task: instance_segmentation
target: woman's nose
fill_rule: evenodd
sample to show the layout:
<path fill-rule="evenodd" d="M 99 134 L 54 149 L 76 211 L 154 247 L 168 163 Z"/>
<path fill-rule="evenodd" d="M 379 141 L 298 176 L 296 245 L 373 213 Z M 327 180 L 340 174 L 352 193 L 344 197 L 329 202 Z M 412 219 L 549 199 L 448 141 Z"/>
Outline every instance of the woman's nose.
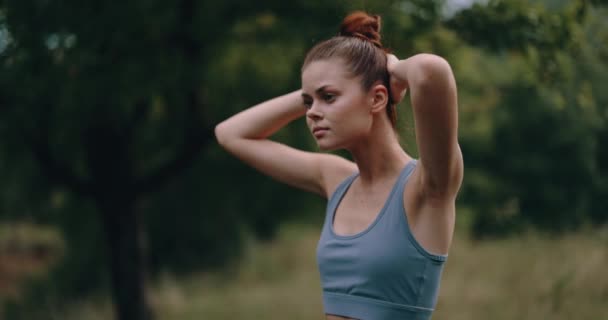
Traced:
<path fill-rule="evenodd" d="M 323 117 L 323 115 L 319 109 L 319 107 L 318 103 L 314 103 L 313 101 L 313 103 L 309 109 L 307 110 L 306 115 L 309 118 L 315 120 L 322 119 Z"/>

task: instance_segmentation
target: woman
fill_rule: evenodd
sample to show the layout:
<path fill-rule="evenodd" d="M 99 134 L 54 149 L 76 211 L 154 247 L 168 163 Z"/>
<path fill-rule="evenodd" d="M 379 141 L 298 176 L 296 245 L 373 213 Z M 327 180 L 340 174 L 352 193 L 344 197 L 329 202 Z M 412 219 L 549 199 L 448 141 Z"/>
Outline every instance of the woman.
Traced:
<path fill-rule="evenodd" d="M 449 63 L 436 55 L 420 54 L 401 61 L 384 50 L 380 41 L 380 18 L 356 11 L 344 20 L 339 35 L 316 45 L 308 53 L 302 67 L 302 89 L 256 105 L 220 123 L 216 128 L 217 139 L 225 149 L 256 169 L 285 183 L 329 198 L 325 221 L 317 250 L 317 257 L 323 291 L 323 302 L 327 319 L 429 319 L 436 303 L 441 273 L 452 238 L 455 216 L 455 200 L 463 175 L 463 161 L 457 138 L 457 98 L 455 81 Z M 320 150 L 347 149 L 355 162 L 333 155 L 300 151 L 267 138 L 292 121 L 304 116 Z M 396 117 L 395 106 L 404 96 L 409 89 L 414 116 L 419 159 L 415 160 L 401 148 L 395 129 Z"/>

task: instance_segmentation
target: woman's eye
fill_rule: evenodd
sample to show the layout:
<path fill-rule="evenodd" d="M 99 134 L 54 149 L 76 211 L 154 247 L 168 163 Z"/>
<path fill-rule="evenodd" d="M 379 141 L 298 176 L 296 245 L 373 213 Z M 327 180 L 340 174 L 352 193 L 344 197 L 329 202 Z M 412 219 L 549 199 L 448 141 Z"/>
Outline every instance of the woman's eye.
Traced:
<path fill-rule="evenodd" d="M 333 94 L 325 94 L 323 97 L 325 101 L 330 102 L 331 102 L 335 99 L 335 95 Z"/>
<path fill-rule="evenodd" d="M 303 103 L 306 109 L 310 109 L 312 106 L 312 100 L 304 100 Z"/>

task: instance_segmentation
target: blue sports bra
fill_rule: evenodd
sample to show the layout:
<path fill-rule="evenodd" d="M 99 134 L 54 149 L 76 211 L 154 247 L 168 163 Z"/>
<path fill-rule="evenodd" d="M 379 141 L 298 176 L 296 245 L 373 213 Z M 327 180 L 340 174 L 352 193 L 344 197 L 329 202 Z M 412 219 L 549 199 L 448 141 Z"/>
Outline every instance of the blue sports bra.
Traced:
<path fill-rule="evenodd" d="M 334 215 L 341 200 L 359 173 L 354 174 L 341 183 L 330 198 L 327 207 L 326 217 L 317 249 L 317 260 L 323 293 L 324 313 L 365 320 L 386 320 L 390 319 L 415 320 L 425 320 L 430 318 L 437 299 L 442 270 L 448 256 L 429 253 L 416 241 L 410 230 L 403 205 L 403 195 L 404 187 L 416 164 L 416 160 L 412 160 L 403 169 L 386 202 L 374 221 L 364 230 L 358 234 L 346 236 L 337 235 L 333 228 Z"/>

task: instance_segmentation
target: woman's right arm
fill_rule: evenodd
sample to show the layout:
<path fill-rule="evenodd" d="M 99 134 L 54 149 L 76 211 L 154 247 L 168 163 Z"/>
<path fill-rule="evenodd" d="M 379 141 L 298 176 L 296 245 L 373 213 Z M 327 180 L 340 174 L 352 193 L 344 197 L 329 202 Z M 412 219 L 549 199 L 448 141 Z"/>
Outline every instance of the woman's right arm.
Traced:
<path fill-rule="evenodd" d="M 356 170 L 355 164 L 347 160 L 333 155 L 307 152 L 295 149 L 280 143 L 266 139 L 292 121 L 305 115 L 306 111 L 303 104 L 300 90 L 269 100 L 245 110 L 218 124 L 215 129 L 215 134 L 220 145 L 239 159 L 263 173 L 289 185 L 328 197 L 340 181 Z"/>

